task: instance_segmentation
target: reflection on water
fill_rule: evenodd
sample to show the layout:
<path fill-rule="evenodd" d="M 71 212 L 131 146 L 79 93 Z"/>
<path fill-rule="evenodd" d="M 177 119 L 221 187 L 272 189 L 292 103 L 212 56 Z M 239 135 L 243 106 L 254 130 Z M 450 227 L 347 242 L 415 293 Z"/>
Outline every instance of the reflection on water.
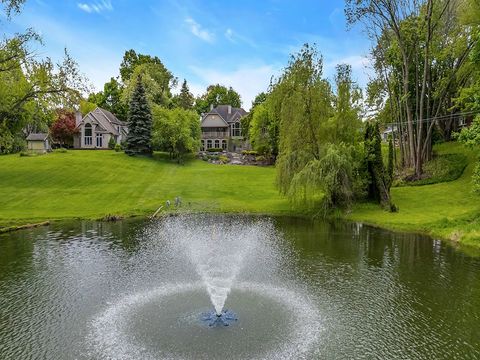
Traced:
<path fill-rule="evenodd" d="M 208 294 L 195 285 L 187 297 L 155 297 L 129 312 L 122 334 L 154 354 L 164 351 L 192 358 L 210 355 L 214 358 L 227 354 L 232 358 L 271 356 L 272 349 L 281 349 L 299 326 L 291 306 L 311 308 L 319 312 L 322 324 L 317 334 L 303 332 L 304 337 L 316 337 L 315 346 L 303 357 L 333 359 L 346 358 L 455 359 L 480 359 L 480 259 L 468 256 L 441 242 L 417 235 L 395 233 L 354 224 L 318 222 L 291 218 L 270 219 L 277 233 L 278 245 L 267 244 L 249 258 L 229 296 L 226 307 L 234 305 L 240 323 L 225 332 L 212 335 L 209 329 L 180 320 L 209 309 Z M 79 222 L 59 223 L 46 227 L 0 235 L 0 353 L 2 359 L 44 358 L 87 359 L 100 357 L 92 345 L 92 325 L 105 313 L 133 294 L 148 294 L 165 284 L 197 284 L 194 265 L 185 260 L 155 233 L 162 225 L 139 220 L 130 220 L 115 223 Z M 281 297 L 292 298 L 288 306 L 280 301 Z M 212 349 L 219 344 L 225 349 L 216 351 Z M 262 293 L 258 284 L 267 284 Z M 269 251 L 276 256 L 267 256 Z"/>

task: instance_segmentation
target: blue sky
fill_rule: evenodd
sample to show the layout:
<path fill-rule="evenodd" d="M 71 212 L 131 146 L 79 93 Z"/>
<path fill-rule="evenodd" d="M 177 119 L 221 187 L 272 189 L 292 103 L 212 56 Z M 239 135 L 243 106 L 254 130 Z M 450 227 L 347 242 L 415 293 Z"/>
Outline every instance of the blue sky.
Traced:
<path fill-rule="evenodd" d="M 369 47 L 368 40 L 357 27 L 347 32 L 343 11 L 344 0 L 297 0 L 247 0 L 243 1 L 143 0 L 27 0 L 22 14 L 14 17 L 9 24 L 2 19 L 2 27 L 9 33 L 32 27 L 43 36 L 44 46 L 37 49 L 40 55 L 60 59 L 65 46 L 79 64 L 81 70 L 99 90 L 109 78 L 118 75 L 118 68 L 125 50 L 132 48 L 138 52 L 158 56 L 180 81 L 186 78 L 193 93 L 197 95 L 203 92 L 208 84 L 219 83 L 234 87 L 241 95 L 245 108 L 249 108 L 252 100 L 258 92 L 266 90 L 272 75 L 277 75 L 286 64 L 291 53 L 299 49 L 304 42 L 316 43 L 324 58 L 324 74 L 332 79 L 336 63 L 348 63 L 352 65 L 354 78 L 363 87 L 366 83 L 370 72 L 367 58 Z"/>

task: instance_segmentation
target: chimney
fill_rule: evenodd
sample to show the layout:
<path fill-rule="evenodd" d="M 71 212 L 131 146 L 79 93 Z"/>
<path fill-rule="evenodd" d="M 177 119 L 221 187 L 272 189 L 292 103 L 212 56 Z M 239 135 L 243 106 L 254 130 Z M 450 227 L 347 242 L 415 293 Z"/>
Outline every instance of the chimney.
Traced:
<path fill-rule="evenodd" d="M 81 112 L 77 110 L 76 112 L 75 110 L 75 122 L 76 126 L 78 126 L 82 120 L 82 116 Z"/>
<path fill-rule="evenodd" d="M 228 115 L 231 115 L 231 111 L 232 109 L 231 105 L 228 105 Z"/>

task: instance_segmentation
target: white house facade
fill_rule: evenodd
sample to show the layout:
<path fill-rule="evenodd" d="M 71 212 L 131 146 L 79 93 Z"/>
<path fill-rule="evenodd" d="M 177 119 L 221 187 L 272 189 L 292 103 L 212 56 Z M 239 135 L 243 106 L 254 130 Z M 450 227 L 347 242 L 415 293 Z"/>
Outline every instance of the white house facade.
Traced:
<path fill-rule="evenodd" d="M 118 144 L 125 140 L 128 133 L 128 128 L 126 124 L 118 119 L 113 114 L 106 110 L 101 108 L 96 108 L 96 109 L 87 114 L 83 119 L 79 116 L 76 121 L 77 122 L 76 127 L 79 130 L 77 135 L 74 138 L 74 148 L 85 149 L 108 149 L 108 145 L 111 139 L 113 139 L 117 145 Z"/>

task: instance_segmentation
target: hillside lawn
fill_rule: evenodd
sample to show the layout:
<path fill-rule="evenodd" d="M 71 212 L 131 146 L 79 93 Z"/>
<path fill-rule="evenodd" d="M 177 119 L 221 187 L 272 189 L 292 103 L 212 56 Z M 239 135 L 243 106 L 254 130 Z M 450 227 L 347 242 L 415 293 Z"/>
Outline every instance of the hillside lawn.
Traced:
<path fill-rule="evenodd" d="M 107 215 L 150 215 L 168 199 L 173 203 L 170 211 L 174 211 L 173 201 L 176 196 L 181 196 L 183 203 L 181 211 L 242 213 L 278 215 L 300 215 L 301 211 L 293 209 L 287 199 L 280 195 L 275 186 L 275 168 L 269 167 L 222 165 L 213 165 L 200 160 L 190 160 L 184 165 L 178 165 L 169 161 L 163 154 L 155 154 L 154 158 L 134 157 L 112 151 L 69 150 L 65 153 L 51 153 L 47 155 L 32 157 L 21 157 L 17 155 L 0 156 L 0 227 L 52 220 L 75 218 L 100 219 Z M 477 160 L 477 154 L 457 143 L 449 143 L 436 146 L 437 153 L 461 153 L 468 157 L 469 164 L 460 178 L 453 181 L 429 185 L 392 188 L 392 197 L 399 209 L 398 213 L 389 213 L 380 209 L 378 205 L 365 203 L 358 204 L 344 216 L 348 219 L 399 231 L 420 232 L 474 246 L 480 248 L 480 196 L 471 193 L 471 174 Z"/>
<path fill-rule="evenodd" d="M 395 187 L 391 189 L 392 200 L 399 208 L 399 213 L 391 213 L 380 210 L 377 205 L 365 203 L 357 204 L 346 217 L 350 220 L 369 224 L 400 231 L 425 233 L 437 237 L 447 239 L 467 245 L 472 245 L 480 248 L 480 196 L 472 192 L 472 183 L 471 176 L 478 159 L 478 153 L 458 143 L 445 143 L 436 146 L 434 151 L 438 154 L 464 154 L 468 159 L 468 164 L 461 177 L 453 181 L 427 185 L 417 186 Z"/>

